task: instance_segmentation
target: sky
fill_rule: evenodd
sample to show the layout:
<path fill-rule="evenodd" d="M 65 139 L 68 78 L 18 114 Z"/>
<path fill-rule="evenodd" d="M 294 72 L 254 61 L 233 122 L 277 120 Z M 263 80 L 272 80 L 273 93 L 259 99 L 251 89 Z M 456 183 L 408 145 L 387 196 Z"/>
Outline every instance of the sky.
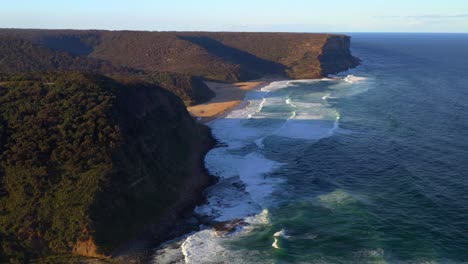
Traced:
<path fill-rule="evenodd" d="M 0 0 L 0 28 L 36 28 L 59 29 L 93 29 L 171 31 L 250 31 L 325 32 L 459 32 L 468 33 L 468 0 L 319 0 L 173 0 Z"/>

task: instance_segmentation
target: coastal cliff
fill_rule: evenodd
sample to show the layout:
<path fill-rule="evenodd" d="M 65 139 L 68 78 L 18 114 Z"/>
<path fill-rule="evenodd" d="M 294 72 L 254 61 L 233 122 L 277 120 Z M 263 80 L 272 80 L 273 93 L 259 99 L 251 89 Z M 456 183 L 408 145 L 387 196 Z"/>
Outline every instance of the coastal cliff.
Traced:
<path fill-rule="evenodd" d="M 202 166 L 204 154 L 213 144 L 208 128 L 196 123 L 186 110 L 182 101 L 173 94 L 151 84 L 135 83 L 119 83 L 103 76 L 74 73 L 47 76 L 44 80 L 4 82 L 0 88 L 0 112 L 2 139 L 0 158 L 0 232 L 2 261 L 12 260 L 27 261 L 45 256 L 72 253 L 93 257 L 107 257 L 118 246 L 152 225 L 164 220 L 168 223 L 193 204 L 210 181 Z"/>
<path fill-rule="evenodd" d="M 301 33 L 250 33 L 228 32 L 166 32 L 122 31 L 44 30 L 16 30 L 0 29 L 0 36 L 7 36 L 11 38 L 19 38 L 55 52 L 61 52 L 82 60 L 87 59 L 88 69 L 98 70 L 96 65 L 105 63 L 126 71 L 133 70 L 133 76 L 140 77 L 157 72 L 167 72 L 187 75 L 210 80 L 228 82 L 246 81 L 267 76 L 301 79 L 318 78 L 356 66 L 359 61 L 350 54 L 350 38 L 344 35 Z M 204 89 L 197 92 L 184 93 L 185 96 L 209 97 Z M 102 74 L 110 75 L 106 71 L 100 70 Z"/>
<path fill-rule="evenodd" d="M 212 180 L 204 170 L 203 161 L 205 154 L 214 144 L 208 128 L 198 123 L 187 112 L 186 107 L 208 101 L 215 95 L 203 81 L 209 80 L 231 82 L 269 76 L 279 78 L 305 79 L 318 78 L 356 66 L 360 62 L 350 54 L 350 40 L 348 36 L 321 34 L 177 32 L 72 31 L 63 30 L 0 30 L 0 261 L 40 259 L 70 254 L 102 258 L 108 258 L 125 243 L 142 233 L 150 233 L 155 239 L 164 239 L 179 215 L 199 201 L 202 191 Z"/>
<path fill-rule="evenodd" d="M 357 58 L 352 56 L 350 47 L 351 43 L 349 36 L 339 35 L 341 36 L 333 36 L 329 37 L 322 48 L 322 51 L 318 58 L 320 62 L 321 72 L 321 76 L 326 76 L 330 74 L 335 74 L 349 69 L 357 66 L 361 61 Z"/>

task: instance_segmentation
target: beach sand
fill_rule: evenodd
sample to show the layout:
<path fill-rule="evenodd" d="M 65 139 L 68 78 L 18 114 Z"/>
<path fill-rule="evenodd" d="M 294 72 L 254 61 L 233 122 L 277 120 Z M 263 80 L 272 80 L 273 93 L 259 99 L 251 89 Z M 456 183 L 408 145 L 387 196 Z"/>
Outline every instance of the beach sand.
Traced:
<path fill-rule="evenodd" d="M 229 112 L 239 105 L 244 99 L 246 92 L 266 85 L 270 83 L 270 80 L 260 80 L 256 81 L 231 83 L 205 82 L 210 89 L 214 91 L 216 95 L 213 99 L 206 103 L 188 107 L 188 111 L 201 122 L 204 123 L 208 122 Z"/>

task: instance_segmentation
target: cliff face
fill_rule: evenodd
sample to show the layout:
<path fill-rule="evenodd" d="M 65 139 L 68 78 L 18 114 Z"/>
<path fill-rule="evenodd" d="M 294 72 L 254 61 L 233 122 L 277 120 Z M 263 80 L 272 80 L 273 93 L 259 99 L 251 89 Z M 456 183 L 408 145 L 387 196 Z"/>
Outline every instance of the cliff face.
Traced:
<path fill-rule="evenodd" d="M 119 83 L 101 76 L 73 73 L 47 77 L 47 81 L 15 81 L 3 83 L 0 88 L 0 116 L 3 147 L 0 153 L 0 260 L 5 261 L 9 258 L 24 261 L 46 255 L 74 253 L 89 256 L 104 257 L 119 245 L 140 232 L 146 227 L 163 219 L 174 218 L 180 211 L 194 203 L 194 199 L 208 183 L 209 179 L 202 169 L 202 162 L 204 154 L 212 144 L 208 129 L 196 123 L 189 115 L 182 101 L 170 92 L 150 84 L 140 83 Z"/>
<path fill-rule="evenodd" d="M 325 76 L 329 74 L 335 74 L 349 69 L 355 67 L 359 64 L 360 60 L 358 58 L 351 56 L 350 45 L 350 37 L 346 36 L 333 36 L 328 38 L 324 46 L 322 47 L 322 51 L 318 58 L 320 62 L 320 66 L 322 70 L 320 75 Z"/>
<path fill-rule="evenodd" d="M 127 88 L 120 91 L 118 97 L 118 105 L 115 114 L 122 136 L 120 146 L 113 154 L 113 171 L 109 176 L 109 180 L 104 186 L 103 191 L 98 194 L 90 214 L 95 232 L 93 236 L 98 247 L 98 252 L 108 254 L 122 243 L 152 224 L 163 225 L 169 219 L 173 220 L 183 210 L 197 202 L 196 197 L 200 197 L 202 190 L 210 183 L 210 178 L 203 169 L 203 161 L 205 153 L 212 147 L 213 142 L 208 128 L 195 122 L 193 118 L 189 115 L 182 101 L 170 93 L 160 89 L 155 89 L 153 85 L 138 83 L 127 84 Z M 156 236 L 159 230 L 155 231 Z"/>

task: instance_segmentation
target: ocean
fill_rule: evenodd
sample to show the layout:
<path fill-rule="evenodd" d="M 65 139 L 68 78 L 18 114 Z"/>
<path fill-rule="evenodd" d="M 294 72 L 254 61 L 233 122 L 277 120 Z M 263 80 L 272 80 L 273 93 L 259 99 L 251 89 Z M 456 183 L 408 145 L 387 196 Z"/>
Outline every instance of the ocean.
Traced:
<path fill-rule="evenodd" d="M 205 162 L 210 173 L 219 177 L 219 182 L 207 190 L 207 203 L 196 208 L 196 213 L 221 222 L 237 220 L 231 230 L 223 232 L 205 228 L 179 239 L 178 244 L 171 252 L 180 251 L 185 263 L 468 263 L 468 34 L 352 34 L 352 53 L 363 61 L 359 67 L 322 80 L 291 80 L 279 81 L 247 94 L 245 106 L 209 124 L 220 144 L 207 154 Z M 164 263 L 163 258 L 157 256 L 154 263 Z"/>

